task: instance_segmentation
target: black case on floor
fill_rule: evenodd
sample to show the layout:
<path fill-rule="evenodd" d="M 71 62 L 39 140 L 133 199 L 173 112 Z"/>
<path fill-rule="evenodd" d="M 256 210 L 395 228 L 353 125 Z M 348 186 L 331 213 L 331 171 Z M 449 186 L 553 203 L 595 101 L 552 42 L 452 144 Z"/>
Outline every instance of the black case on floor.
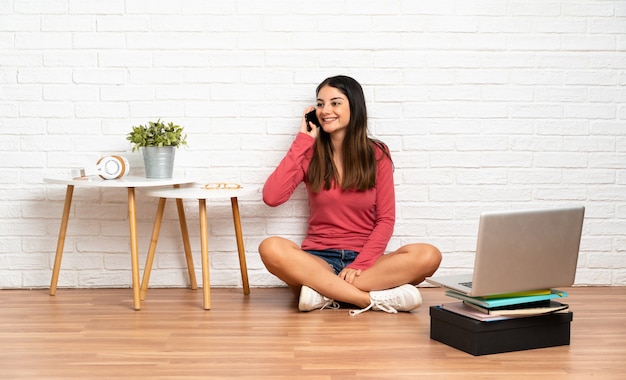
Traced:
<path fill-rule="evenodd" d="M 573 316 L 573 312 L 548 314 L 544 315 L 489 322 L 483 322 L 448 311 L 436 306 L 430 307 L 431 325 L 430 338 L 476 356 L 490 354 L 566 345 L 570 345 L 570 327 Z"/>

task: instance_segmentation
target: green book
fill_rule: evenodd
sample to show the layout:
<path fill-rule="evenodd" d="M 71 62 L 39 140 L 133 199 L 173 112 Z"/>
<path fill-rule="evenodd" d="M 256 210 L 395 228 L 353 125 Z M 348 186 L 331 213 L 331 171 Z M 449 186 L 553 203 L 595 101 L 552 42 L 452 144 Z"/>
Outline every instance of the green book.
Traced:
<path fill-rule="evenodd" d="M 568 305 L 558 302 L 550 300 L 542 301 L 512 305 L 503 306 L 491 308 L 487 308 L 471 303 L 467 301 L 463 301 L 464 304 L 480 312 L 494 316 L 526 316 L 546 314 L 562 311 L 566 311 L 569 309 Z"/>
<path fill-rule="evenodd" d="M 498 298 L 476 297 L 472 297 L 450 290 L 449 290 L 444 293 L 448 296 L 481 306 L 486 308 L 490 308 L 535 302 L 559 298 L 568 297 L 566 292 L 554 289 L 551 289 L 550 294 L 544 294 Z"/>

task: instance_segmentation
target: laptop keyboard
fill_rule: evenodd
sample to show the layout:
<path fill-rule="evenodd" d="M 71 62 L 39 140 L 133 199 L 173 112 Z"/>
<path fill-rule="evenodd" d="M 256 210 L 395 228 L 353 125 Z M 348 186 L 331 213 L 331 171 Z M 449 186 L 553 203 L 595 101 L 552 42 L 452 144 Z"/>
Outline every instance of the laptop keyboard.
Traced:
<path fill-rule="evenodd" d="M 472 282 L 470 281 L 471 282 L 466 282 L 460 283 L 460 285 L 470 288 L 472 287 Z"/>

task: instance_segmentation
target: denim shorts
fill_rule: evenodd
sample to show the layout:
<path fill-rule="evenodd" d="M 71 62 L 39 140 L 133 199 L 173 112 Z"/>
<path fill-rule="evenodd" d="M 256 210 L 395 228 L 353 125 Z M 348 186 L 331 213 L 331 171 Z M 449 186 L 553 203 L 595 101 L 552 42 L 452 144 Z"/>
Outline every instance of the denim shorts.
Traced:
<path fill-rule="evenodd" d="M 335 274 L 339 274 L 344 268 L 353 262 L 358 254 L 359 253 L 351 250 L 331 249 L 325 250 L 305 250 L 309 253 L 322 259 L 328 263 L 332 268 L 334 270 Z"/>

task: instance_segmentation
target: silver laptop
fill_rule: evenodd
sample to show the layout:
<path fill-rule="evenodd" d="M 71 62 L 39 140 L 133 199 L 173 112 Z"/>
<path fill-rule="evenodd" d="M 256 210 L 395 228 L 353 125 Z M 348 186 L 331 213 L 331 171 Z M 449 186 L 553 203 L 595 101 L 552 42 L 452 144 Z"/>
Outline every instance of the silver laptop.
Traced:
<path fill-rule="evenodd" d="M 464 275 L 438 276 L 426 278 L 426 282 L 470 296 L 481 296 L 569 286 L 574 283 L 581 237 L 584 214 L 584 206 L 566 208 L 492 212 L 484 212 L 480 217 L 476 254 L 473 273 Z"/>

